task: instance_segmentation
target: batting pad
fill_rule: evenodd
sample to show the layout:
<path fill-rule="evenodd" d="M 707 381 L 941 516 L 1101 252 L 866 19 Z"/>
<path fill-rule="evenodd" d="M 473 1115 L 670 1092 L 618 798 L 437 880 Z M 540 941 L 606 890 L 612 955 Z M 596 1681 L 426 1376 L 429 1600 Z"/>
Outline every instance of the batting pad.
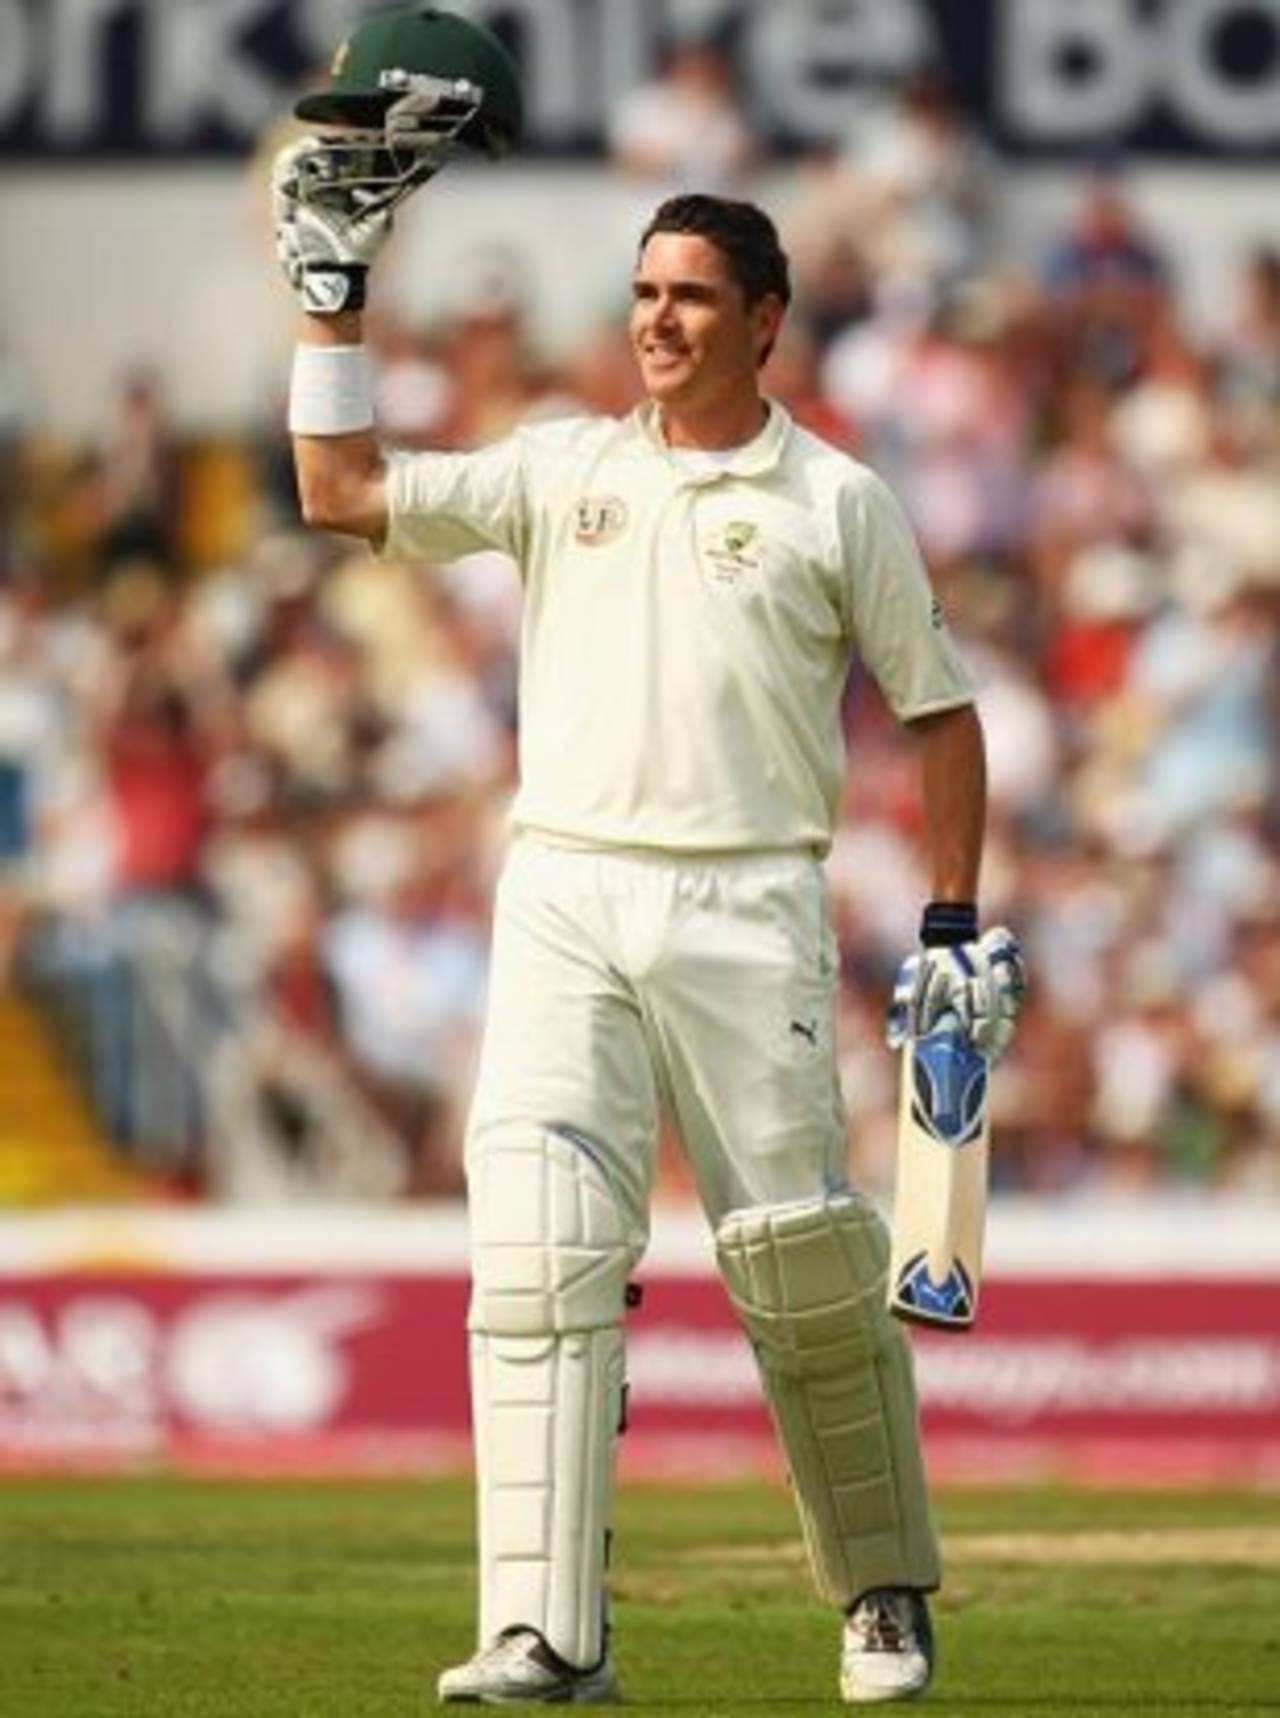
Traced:
<path fill-rule="evenodd" d="M 734 1307 L 754 1346 L 776 1429 L 786 1455 L 814 1580 L 822 1596 L 844 1607 L 871 1588 L 886 1586 L 936 1587 L 941 1579 L 919 1444 L 918 1416 L 909 1347 L 884 1305 L 888 1247 L 886 1227 L 872 1206 L 853 1193 L 731 1211 L 716 1231 L 717 1258 Z"/>
<path fill-rule="evenodd" d="M 533 1626 L 570 1665 L 592 1666 L 604 1652 L 604 1581 L 616 1438 L 623 1397 L 623 1312 L 626 1281 L 639 1249 L 628 1237 L 620 1209 L 588 1140 L 552 1129 L 505 1127 L 488 1130 L 472 1143 L 468 1166 L 472 1233 L 471 1378 L 479 1512 L 480 1646 L 514 1625 Z"/>

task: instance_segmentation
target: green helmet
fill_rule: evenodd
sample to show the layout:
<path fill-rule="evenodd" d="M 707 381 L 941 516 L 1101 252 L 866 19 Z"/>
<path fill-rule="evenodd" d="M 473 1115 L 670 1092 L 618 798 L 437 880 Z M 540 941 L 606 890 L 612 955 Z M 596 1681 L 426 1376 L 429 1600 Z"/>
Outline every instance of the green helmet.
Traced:
<path fill-rule="evenodd" d="M 368 17 L 341 43 L 333 59 L 329 89 L 303 97 L 293 111 L 301 119 L 350 128 L 377 129 L 384 124 L 389 110 L 417 78 L 463 81 L 481 92 L 475 115 L 457 132 L 458 140 L 494 157 L 506 153 L 519 137 L 523 121 L 523 101 L 518 69 L 500 40 L 485 28 L 433 6 L 403 6 Z"/>
<path fill-rule="evenodd" d="M 328 88 L 302 97 L 293 108 L 296 117 L 328 127 L 309 160 L 304 194 L 321 198 L 355 196 L 362 206 L 393 207 L 459 151 L 472 150 L 494 158 L 505 154 L 517 141 L 523 124 L 523 101 L 518 69 L 503 45 L 491 32 L 463 18 L 432 6 L 410 5 L 375 14 L 361 22 L 340 45 L 333 59 Z"/>

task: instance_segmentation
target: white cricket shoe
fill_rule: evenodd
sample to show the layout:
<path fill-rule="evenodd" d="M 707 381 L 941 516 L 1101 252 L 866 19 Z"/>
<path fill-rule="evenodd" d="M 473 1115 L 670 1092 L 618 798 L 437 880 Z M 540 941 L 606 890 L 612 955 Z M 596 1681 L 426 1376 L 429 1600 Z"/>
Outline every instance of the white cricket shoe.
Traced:
<path fill-rule="evenodd" d="M 933 1636 L 926 1600 L 918 1591 L 902 1588 L 880 1588 L 864 1594 L 849 1611 L 843 1635 L 840 1680 L 841 1695 L 847 1703 L 870 1703 L 909 1699 L 923 1694 L 931 1679 L 934 1656 Z"/>
<path fill-rule="evenodd" d="M 477 1652 L 468 1662 L 445 1671 L 438 1680 L 437 1693 L 440 1703 L 478 1704 L 496 1706 L 527 1704 L 610 1704 L 621 1699 L 614 1671 L 607 1656 L 594 1668 L 582 1669 L 570 1665 L 557 1654 L 538 1631 L 528 1626 L 506 1630 L 492 1645 Z"/>

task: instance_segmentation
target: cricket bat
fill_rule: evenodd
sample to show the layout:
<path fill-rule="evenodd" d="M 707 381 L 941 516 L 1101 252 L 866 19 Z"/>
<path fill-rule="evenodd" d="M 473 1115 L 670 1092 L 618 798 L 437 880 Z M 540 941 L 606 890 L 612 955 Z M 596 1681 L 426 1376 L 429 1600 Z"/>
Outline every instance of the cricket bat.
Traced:
<path fill-rule="evenodd" d="M 946 1013 L 928 1035 L 907 1043 L 902 1053 L 896 1179 L 888 1289 L 888 1309 L 900 1319 L 962 1333 L 974 1324 L 979 1290 L 987 1189 L 989 1134 L 987 1097 L 989 1073 L 987 1056 L 972 1044 L 954 1014 Z"/>

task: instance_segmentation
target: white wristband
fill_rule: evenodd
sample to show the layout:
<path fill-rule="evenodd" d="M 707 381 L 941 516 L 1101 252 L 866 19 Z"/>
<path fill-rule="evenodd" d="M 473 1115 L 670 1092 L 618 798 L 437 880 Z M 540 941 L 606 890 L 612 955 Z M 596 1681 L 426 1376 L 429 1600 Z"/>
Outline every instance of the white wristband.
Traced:
<path fill-rule="evenodd" d="M 291 379 L 288 422 L 291 434 L 307 436 L 336 436 L 368 430 L 374 425 L 372 381 L 366 349 L 360 345 L 337 346 L 300 344 L 295 349 Z"/>

